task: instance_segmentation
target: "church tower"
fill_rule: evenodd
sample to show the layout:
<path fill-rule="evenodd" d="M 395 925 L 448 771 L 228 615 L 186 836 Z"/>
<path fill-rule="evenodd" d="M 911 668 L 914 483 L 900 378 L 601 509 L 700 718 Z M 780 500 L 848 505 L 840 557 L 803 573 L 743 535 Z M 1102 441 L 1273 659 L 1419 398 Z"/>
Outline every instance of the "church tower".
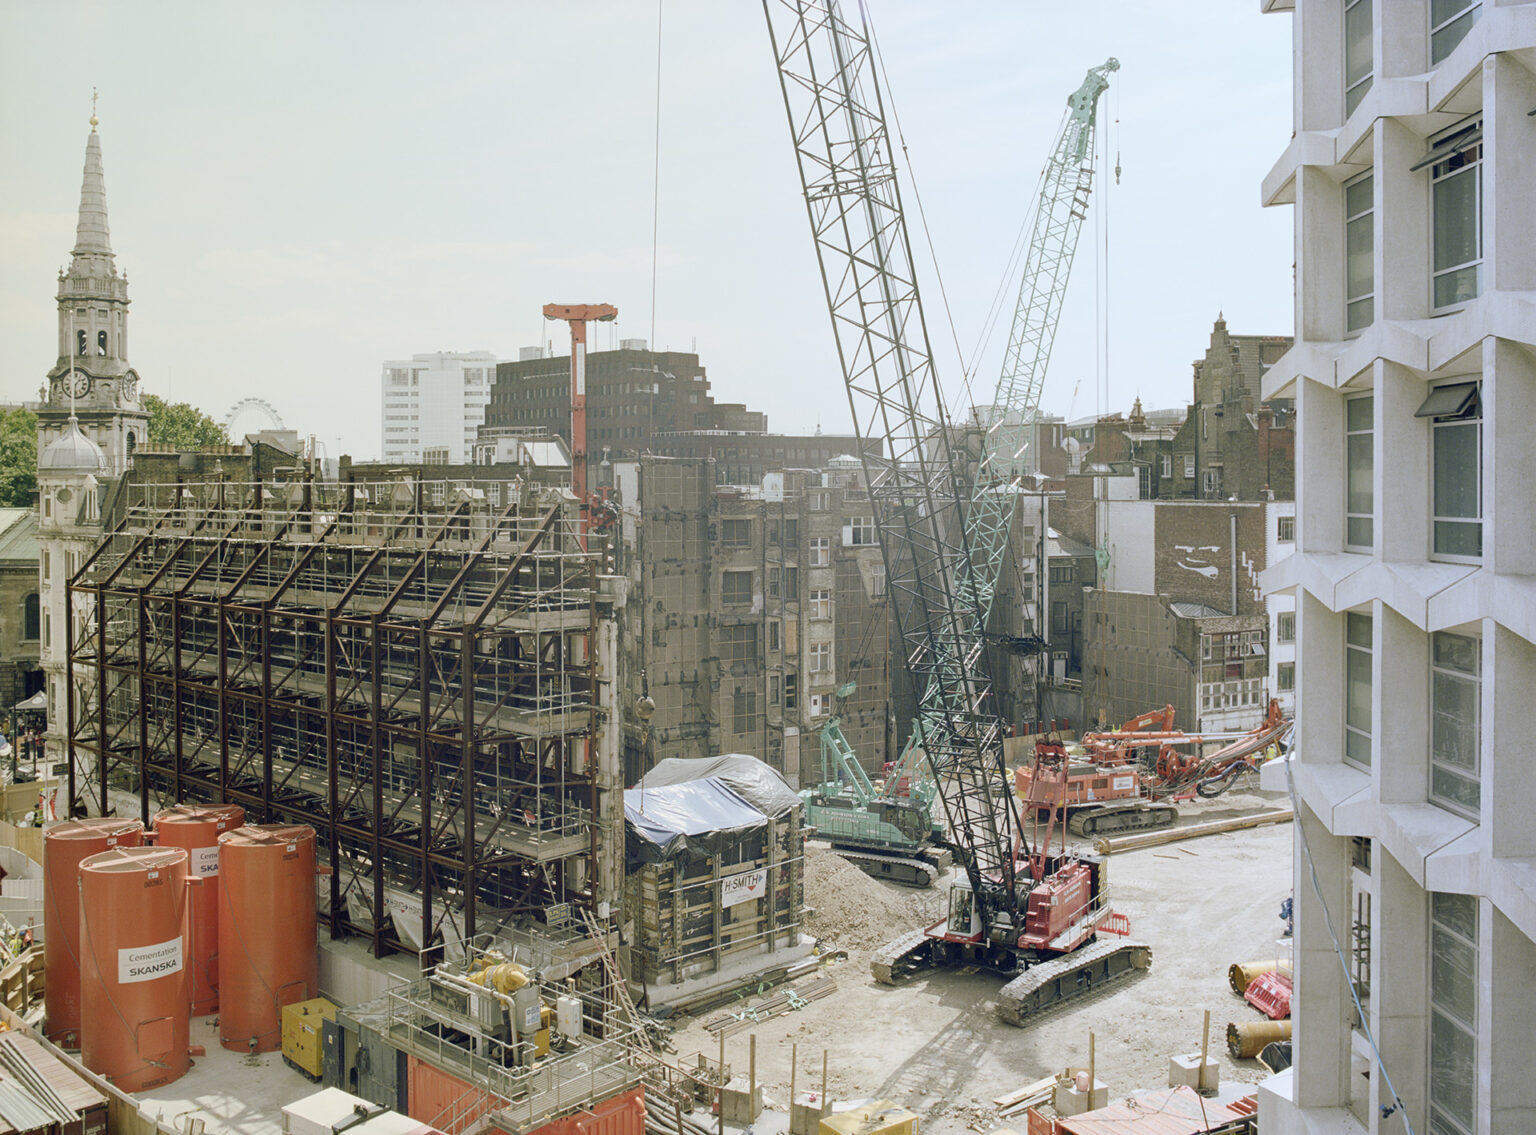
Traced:
<path fill-rule="evenodd" d="M 58 276 L 58 359 L 48 374 L 43 408 L 39 414 L 39 453 L 65 432 L 70 415 L 77 416 L 81 430 L 102 449 L 107 459 L 107 476 L 122 476 L 135 447 L 145 441 L 147 417 L 139 400 L 139 378 L 127 360 L 129 298 L 126 275 L 118 273 L 110 243 L 98 122 L 93 110 L 86 151 L 76 237 L 69 268 Z"/>
<path fill-rule="evenodd" d="M 40 656 L 48 705 L 47 746 L 55 761 L 67 750 L 66 671 L 69 609 L 67 583 L 102 539 L 100 500 L 106 483 L 127 473 L 132 452 L 147 437 L 147 416 L 139 400 L 138 375 L 127 363 L 127 278 L 116 270 L 109 238 L 102 163 L 93 99 L 75 244 L 69 270 L 58 275 L 58 361 L 48 373 L 43 405 L 38 414 L 38 520 L 41 626 Z"/>

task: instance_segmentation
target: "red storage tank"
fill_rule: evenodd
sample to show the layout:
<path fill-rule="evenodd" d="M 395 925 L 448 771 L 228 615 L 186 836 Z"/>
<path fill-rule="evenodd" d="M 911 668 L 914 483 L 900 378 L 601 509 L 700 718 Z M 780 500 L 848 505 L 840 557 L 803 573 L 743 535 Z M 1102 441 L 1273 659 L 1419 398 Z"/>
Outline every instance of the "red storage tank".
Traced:
<path fill-rule="evenodd" d="M 181 848 L 137 847 L 105 851 L 81 862 L 79 880 L 81 970 L 81 1060 L 124 1092 L 136 1092 L 174 1081 L 189 1070 L 190 974 L 185 960 L 188 899 L 188 852 Z"/>
<path fill-rule="evenodd" d="M 196 1017 L 213 1013 L 218 1010 L 218 839 L 224 832 L 244 826 L 245 812 L 240 805 L 181 804 L 161 811 L 154 818 L 155 839 L 159 845 L 185 848 L 189 852 L 188 875 L 201 880 L 189 893 L 188 963 L 191 975 L 191 1014 Z"/>
<path fill-rule="evenodd" d="M 315 878 L 316 874 L 316 836 L 309 826 L 251 825 L 224 834 L 219 840 L 220 858 L 219 935 L 220 1042 L 224 1048 L 245 1052 L 277 1051 L 282 1045 L 281 1007 L 318 996 Z"/>
<path fill-rule="evenodd" d="M 115 847 L 139 846 L 143 839 L 143 826 L 138 820 L 109 818 L 64 821 L 46 828 L 44 835 L 44 870 L 45 888 L 43 921 L 45 972 L 45 1036 L 63 1048 L 79 1047 L 80 1004 L 79 921 L 78 877 L 81 860 Z"/>

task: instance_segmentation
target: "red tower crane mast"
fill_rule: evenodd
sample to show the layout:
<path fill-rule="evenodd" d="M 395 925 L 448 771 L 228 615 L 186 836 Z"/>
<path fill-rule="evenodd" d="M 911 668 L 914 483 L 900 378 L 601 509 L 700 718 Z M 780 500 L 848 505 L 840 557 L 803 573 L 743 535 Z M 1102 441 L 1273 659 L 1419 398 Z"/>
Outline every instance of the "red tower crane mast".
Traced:
<path fill-rule="evenodd" d="M 617 307 L 607 304 L 552 304 L 543 306 L 543 315 L 548 320 L 563 320 L 569 323 L 571 335 L 571 447 L 572 489 L 580 502 L 581 517 L 580 542 L 585 552 L 592 511 L 587 481 L 586 394 L 585 372 L 586 368 L 587 322 L 611 322 L 617 318 Z"/>

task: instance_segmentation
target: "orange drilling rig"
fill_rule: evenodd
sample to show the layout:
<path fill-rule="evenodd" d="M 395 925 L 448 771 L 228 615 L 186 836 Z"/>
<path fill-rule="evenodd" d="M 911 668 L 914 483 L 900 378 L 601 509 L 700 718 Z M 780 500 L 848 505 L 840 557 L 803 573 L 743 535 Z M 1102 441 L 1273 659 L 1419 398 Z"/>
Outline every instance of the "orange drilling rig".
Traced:
<path fill-rule="evenodd" d="M 1064 814 L 1067 830 L 1078 837 L 1121 834 L 1169 828 L 1177 821 L 1176 800 L 1216 796 L 1229 789 L 1242 771 L 1256 768 L 1262 756 L 1283 740 L 1293 723 L 1282 715 L 1278 702 L 1271 699 L 1264 722 L 1246 733 L 1194 733 L 1173 729 L 1174 707 L 1168 706 L 1139 715 L 1116 730 L 1086 732 L 1078 743 L 1044 740 L 1037 742 L 1035 762 L 1015 769 L 1015 792 L 1025 810 Z M 1201 750 L 1215 743 L 1222 746 L 1206 755 Z"/>

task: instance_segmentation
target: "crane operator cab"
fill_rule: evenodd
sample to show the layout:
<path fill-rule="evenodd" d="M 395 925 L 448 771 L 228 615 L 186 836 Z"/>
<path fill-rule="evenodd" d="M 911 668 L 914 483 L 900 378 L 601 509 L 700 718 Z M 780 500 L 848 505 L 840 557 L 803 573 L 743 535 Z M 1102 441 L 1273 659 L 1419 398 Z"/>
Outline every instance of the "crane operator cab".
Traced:
<path fill-rule="evenodd" d="M 981 916 L 969 878 L 963 874 L 957 874 L 950 887 L 947 920 L 942 926 L 933 928 L 945 939 L 974 941 L 979 940 L 982 934 Z"/>

